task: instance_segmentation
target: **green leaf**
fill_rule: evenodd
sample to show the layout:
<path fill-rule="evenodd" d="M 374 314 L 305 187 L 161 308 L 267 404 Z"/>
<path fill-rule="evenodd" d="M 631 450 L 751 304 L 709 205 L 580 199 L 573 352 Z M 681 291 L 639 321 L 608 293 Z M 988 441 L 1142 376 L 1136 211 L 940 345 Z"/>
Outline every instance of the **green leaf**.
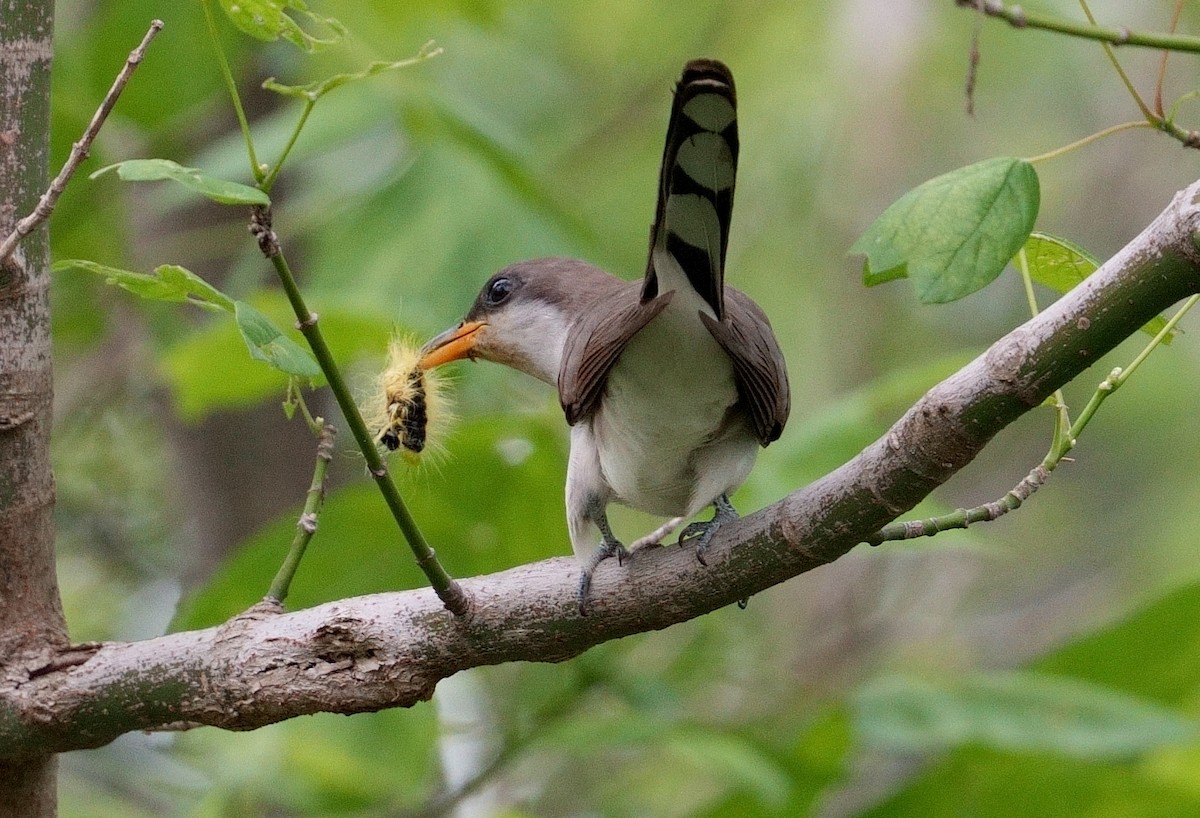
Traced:
<path fill-rule="evenodd" d="M 284 95 L 302 98 L 314 102 L 329 91 L 350 82 L 368 78 L 387 71 L 408 67 L 441 54 L 443 49 L 435 47 L 431 40 L 423 46 L 416 56 L 396 61 L 376 61 L 369 64 L 367 68 L 359 72 L 338 74 L 323 80 L 300 86 L 291 86 L 278 83 L 273 77 L 263 81 L 262 88 Z"/>
<path fill-rule="evenodd" d="M 55 263 L 51 269 L 56 272 L 71 269 L 81 270 L 102 276 L 108 284 L 118 286 L 146 299 L 170 302 L 187 302 L 203 308 L 234 310 L 234 301 L 197 275 L 179 265 L 160 265 L 151 275 L 102 265 L 88 260 L 66 259 Z"/>
<path fill-rule="evenodd" d="M 912 278 L 921 303 L 945 303 L 965 297 L 992 282 L 1025 242 L 1035 223 L 1040 197 L 1038 178 L 1033 166 L 1020 158 L 1000 157 L 964 167 L 923 183 L 890 206 L 856 241 L 849 252 L 865 255 L 864 280 L 868 287 L 906 276 Z"/>
<path fill-rule="evenodd" d="M 731 732 L 685 726 L 677 730 L 668 732 L 662 739 L 664 745 L 661 752 L 670 759 L 668 763 L 673 767 L 680 762 L 689 763 L 699 770 L 705 770 L 732 786 L 748 790 L 764 802 L 776 808 L 785 807 L 792 788 L 789 774 L 770 755 L 748 738 Z"/>
<path fill-rule="evenodd" d="M 947 683 L 896 676 L 883 677 L 861 687 L 853 699 L 855 725 L 867 742 L 894 752 L 931 752 L 969 744 L 1010 751 L 1051 752 L 1083 759 L 1117 759 L 1197 738 L 1197 724 L 1173 710 L 1116 690 L 1080 680 L 1032 672 L 968 677 Z"/>
<path fill-rule="evenodd" d="M 308 351 L 289 338 L 266 316 L 258 310 L 245 302 L 237 301 L 235 305 L 235 319 L 251 356 L 289 374 L 301 377 L 314 377 L 321 374 L 320 366 Z"/>
<path fill-rule="evenodd" d="M 232 23 L 245 34 L 264 41 L 283 39 L 310 53 L 320 48 L 339 42 L 346 34 L 345 28 L 337 19 L 312 12 L 302 0 L 220 0 L 220 5 Z M 288 11 L 330 31 L 329 36 L 323 38 L 307 33 Z"/>
<path fill-rule="evenodd" d="M 91 174 L 90 178 L 94 179 L 111 170 L 116 169 L 118 177 L 125 181 L 150 181 L 173 180 L 221 204 L 269 206 L 270 200 L 266 193 L 254 187 L 206 175 L 200 169 L 184 167 L 170 160 L 160 159 L 136 159 L 125 161 L 104 167 Z"/>
<path fill-rule="evenodd" d="M 1070 241 L 1044 233 L 1033 232 L 1024 245 L 1031 279 L 1061 294 L 1068 292 L 1092 274 L 1100 265 L 1096 259 L 1084 250 Z M 1144 325 L 1142 331 L 1155 337 L 1167 324 L 1167 319 L 1160 315 Z M 1163 337 L 1162 343 L 1169 345 L 1176 335 L 1174 330 Z"/>
<path fill-rule="evenodd" d="M 934 763 L 901 790 L 866 812 L 857 814 L 862 818 L 1049 818 L 1192 818 L 1200 813 L 1200 795 L 1195 791 L 1196 767 L 1184 768 L 1176 781 L 1156 763 L 1102 762 L 1042 754 L 1015 754 L 968 747 Z"/>

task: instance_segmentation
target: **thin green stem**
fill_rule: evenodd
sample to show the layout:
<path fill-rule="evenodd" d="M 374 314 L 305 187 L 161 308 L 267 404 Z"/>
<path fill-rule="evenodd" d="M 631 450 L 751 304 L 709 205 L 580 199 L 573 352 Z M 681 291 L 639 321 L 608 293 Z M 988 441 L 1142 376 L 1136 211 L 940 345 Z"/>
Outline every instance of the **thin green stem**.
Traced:
<path fill-rule="evenodd" d="M 1184 303 L 1152 339 L 1125 368 L 1117 367 L 1103 380 L 1061 442 L 1047 456 L 1047 460 L 1053 456 L 1056 462 L 1069 452 L 1077 443 L 1078 438 L 1106 399 L 1129 380 L 1134 372 L 1174 329 L 1182 318 L 1200 301 L 1200 294 L 1196 294 L 1187 299 Z"/>
<path fill-rule="evenodd" d="M 314 418 L 310 411 L 304 398 L 297 377 L 290 377 L 288 384 L 288 391 L 285 402 L 292 407 L 299 408 L 308 427 L 315 437 L 319 437 L 325 425 L 323 418 Z"/>
<path fill-rule="evenodd" d="M 231 98 L 247 150 L 253 177 L 260 184 L 264 179 L 264 172 L 258 161 L 248 121 L 240 99 L 235 80 L 220 41 L 216 23 L 209 0 L 202 0 L 201 5 L 203 9 L 209 36 L 218 60 L 224 82 Z"/>
<path fill-rule="evenodd" d="M 319 426 L 316 460 L 312 480 L 308 490 L 304 507 L 297 524 L 297 530 L 288 554 L 272 582 L 266 597 L 267 601 L 282 604 L 287 596 L 293 579 L 308 545 L 317 530 L 319 513 L 325 497 L 325 479 L 328 466 L 332 459 L 335 430 L 333 426 L 318 419 L 314 422 Z M 312 419 L 304 407 L 305 418 Z"/>
<path fill-rule="evenodd" d="M 1007 5 L 997 0 L 956 0 L 958 5 L 980 11 L 989 16 L 1004 20 L 1017 28 L 1030 28 L 1052 31 L 1071 36 L 1094 40 L 1113 45 L 1128 45 L 1190 53 L 1200 53 L 1200 37 L 1186 35 L 1131 31 L 1127 28 L 1099 26 L 1095 24 L 1085 24 L 1047 14 L 1027 10 L 1018 5 Z"/>
<path fill-rule="evenodd" d="M 1143 115 L 1147 121 L 1152 122 L 1160 120 L 1145 102 L 1120 64 L 1110 43 L 1101 40 L 1102 45 L 1107 57 Z M 1080 5 L 1090 24 L 1097 26 L 1096 20 L 1090 9 L 1086 0 L 1079 0 Z"/>
<path fill-rule="evenodd" d="M 1163 95 L 1163 90 L 1170 51 L 1164 50 L 1161 55 L 1155 86 L 1154 103 L 1155 114 L 1160 118 L 1164 118 Z M 1184 0 L 1177 0 L 1168 32 L 1173 34 L 1177 29 L 1184 4 Z"/>
<path fill-rule="evenodd" d="M 1190 296 L 1153 338 L 1125 368 L 1115 367 L 1100 384 L 1072 425 L 1069 419 L 1060 389 L 1055 392 L 1056 424 L 1051 446 L 1044 459 L 1012 490 L 1000 499 L 971 509 L 959 509 L 944 515 L 923 519 L 892 522 L 864 540 L 871 545 L 878 545 L 884 542 L 932 536 L 949 529 L 965 529 L 974 523 L 992 521 L 1020 507 L 1024 501 L 1042 486 L 1056 467 L 1076 445 L 1079 437 L 1106 399 L 1125 383 L 1133 373 L 1176 327 L 1179 322 L 1200 300 L 1200 293 Z M 1018 253 L 1016 264 L 1026 281 L 1026 292 L 1035 315 L 1037 308 L 1030 283 L 1027 260 L 1023 250 Z"/>
<path fill-rule="evenodd" d="M 1036 163 L 1055 158 L 1085 146 L 1100 139 L 1122 131 L 1137 128 L 1160 128 L 1159 123 L 1143 120 L 1125 122 L 1111 126 L 1075 141 L 1069 144 L 1026 159 L 1029 163 Z"/>
<path fill-rule="evenodd" d="M 1172 333 L 1179 322 L 1195 305 L 1200 298 L 1200 293 L 1188 298 L 1176 313 L 1172 316 L 1147 345 L 1129 364 L 1118 377 L 1117 386 L 1123 385 L 1154 349 L 1162 343 L 1166 337 Z"/>
<path fill-rule="evenodd" d="M 277 160 L 270 169 L 266 176 L 260 183 L 259 187 L 265 192 L 269 193 L 285 161 L 296 142 L 315 104 L 315 100 L 306 99 L 300 116 L 285 146 Z"/>
<path fill-rule="evenodd" d="M 469 600 L 459 585 L 444 569 L 409 511 L 389 473 L 371 433 L 368 429 L 319 327 L 317 315 L 309 310 L 270 225 L 270 212 L 264 208 L 255 208 L 252 229 L 264 254 L 273 264 L 297 319 L 297 326 L 308 342 L 367 464 L 368 468 L 424 574 L 448 610 L 457 615 L 463 615 L 469 611 Z"/>
<path fill-rule="evenodd" d="M 1015 257 L 1015 264 L 1022 278 L 1024 289 L 1032 317 L 1036 317 L 1040 310 L 1035 293 L 1027 255 L 1023 246 Z M 1071 426 L 1064 395 L 1060 388 L 1054 392 L 1055 423 L 1052 435 L 1051 451 L 1055 449 L 1065 431 Z M 1043 461 L 1043 465 L 1052 470 L 1054 466 Z"/>
<path fill-rule="evenodd" d="M 1179 108 L 1185 103 L 1196 98 L 1200 97 L 1200 90 L 1193 90 L 1180 96 L 1173 102 L 1171 107 L 1164 117 L 1164 121 L 1168 123 L 1173 123 L 1178 113 Z"/>
<path fill-rule="evenodd" d="M 1024 246 L 1018 252 L 1015 261 L 1016 266 L 1021 276 L 1024 289 L 1031 315 L 1031 317 L 1036 317 L 1040 311 L 1034 290 L 1028 263 L 1027 255 Z"/>

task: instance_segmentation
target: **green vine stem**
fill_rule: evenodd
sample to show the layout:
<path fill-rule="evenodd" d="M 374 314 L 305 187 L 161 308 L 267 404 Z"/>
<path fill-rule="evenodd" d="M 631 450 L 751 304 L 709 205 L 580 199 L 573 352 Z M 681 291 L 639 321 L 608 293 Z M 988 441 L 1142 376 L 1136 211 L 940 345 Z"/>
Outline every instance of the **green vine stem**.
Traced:
<path fill-rule="evenodd" d="M 1078 438 L 1104 401 L 1128 381 L 1135 371 L 1175 328 L 1178 323 L 1200 300 L 1200 294 L 1188 298 L 1176 313 L 1172 316 L 1143 350 L 1124 368 L 1117 367 L 1103 380 L 1063 439 L 1048 453 L 1044 462 L 1058 464 L 1076 444 Z"/>
<path fill-rule="evenodd" d="M 279 157 L 262 180 L 260 180 L 259 186 L 264 192 L 269 193 L 279 174 L 285 161 L 293 148 L 315 105 L 315 99 L 305 99 L 302 111 L 294 128 L 288 140 Z"/>
<path fill-rule="evenodd" d="M 1034 164 L 1056 158 L 1081 148 L 1095 141 L 1126 130 L 1138 128 L 1161 128 L 1156 122 L 1144 120 L 1133 120 L 1108 127 L 1065 145 L 1035 156 L 1026 158 L 1029 163 Z"/>
<path fill-rule="evenodd" d="M 462 588 L 446 571 L 425 539 L 398 491 L 319 328 L 317 315 L 308 310 L 271 225 L 271 216 L 268 207 L 255 207 L 250 229 L 264 255 L 273 264 L 297 318 L 297 326 L 306 339 L 365 459 L 368 467 L 416 559 L 418 565 L 447 609 L 456 615 L 465 615 L 470 610 L 469 600 Z"/>
<path fill-rule="evenodd" d="M 1189 297 L 1153 338 L 1125 368 L 1115 367 L 1100 384 L 1073 424 L 1069 423 L 1061 396 L 1061 390 L 1055 393 L 1056 425 L 1051 447 L 1043 460 L 1019 483 L 1001 499 L 970 509 L 961 508 L 942 516 L 890 523 L 864 540 L 868 544 L 874 546 L 887 542 L 933 536 L 945 530 L 964 529 L 977 522 L 990 522 L 1018 508 L 1045 483 L 1057 465 L 1068 460 L 1067 455 L 1077 444 L 1079 437 L 1105 400 L 1126 383 L 1136 370 L 1175 328 L 1179 322 L 1200 300 L 1198 294 Z M 1019 257 L 1018 268 L 1024 264 Z"/>
<path fill-rule="evenodd" d="M 1200 37 L 1170 33 L 1134 32 L 1122 27 L 1105 27 L 1097 24 L 1085 0 L 1081 0 L 1080 4 L 1089 22 L 1083 23 L 1036 12 L 1030 12 L 1018 5 L 1007 5 L 999 0 L 954 0 L 959 6 L 975 10 L 982 14 L 1004 20 L 1017 28 L 1035 28 L 1093 40 L 1100 42 L 1123 84 L 1129 92 L 1148 126 L 1163 132 L 1190 148 L 1200 148 L 1200 132 L 1183 128 L 1176 124 L 1173 112 L 1165 116 L 1147 105 L 1116 58 L 1113 46 L 1129 45 L 1191 53 L 1200 53 Z M 1031 162 L 1053 157 L 1100 137 L 1133 126 L 1124 124 L 1105 130 L 1058 150 L 1036 157 Z M 1155 106 L 1161 110 L 1161 102 Z"/>
<path fill-rule="evenodd" d="M 1043 13 L 1029 11 L 1018 5 L 1007 5 L 999 0 L 956 0 L 957 4 L 1006 21 L 1016 28 L 1032 28 L 1052 31 L 1067 35 L 1104 42 L 1115 46 L 1128 45 L 1190 53 L 1200 53 L 1200 37 L 1152 32 L 1137 32 L 1121 27 L 1109 27 L 1083 23 Z"/>
<path fill-rule="evenodd" d="M 221 46 L 216 24 L 209 0 L 203 0 L 200 4 L 203 10 L 210 41 L 214 49 L 225 85 L 232 101 L 248 154 L 253 177 L 259 184 L 264 181 L 264 170 L 258 161 L 249 125 L 232 72 L 225 54 Z"/>
<path fill-rule="evenodd" d="M 328 467 L 332 460 L 336 430 L 334 426 L 318 418 L 311 422 L 316 426 L 318 441 L 314 471 L 304 507 L 297 524 L 297 530 L 287 556 L 272 582 L 264 602 L 281 605 L 287 597 L 294 576 L 307 547 L 318 527 L 318 516 L 325 497 L 325 480 Z M 300 403 L 307 422 L 309 418 L 307 410 Z"/>

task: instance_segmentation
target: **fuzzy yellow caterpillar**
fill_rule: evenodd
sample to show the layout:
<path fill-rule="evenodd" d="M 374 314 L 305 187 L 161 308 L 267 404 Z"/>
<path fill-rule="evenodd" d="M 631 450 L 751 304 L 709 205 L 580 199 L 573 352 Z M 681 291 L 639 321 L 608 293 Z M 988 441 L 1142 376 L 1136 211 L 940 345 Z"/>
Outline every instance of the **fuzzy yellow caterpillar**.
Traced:
<path fill-rule="evenodd" d="M 378 378 L 372 424 L 378 430 L 375 440 L 391 451 L 400 450 L 407 460 L 415 463 L 428 444 L 431 429 L 435 434 L 448 417 L 448 401 L 444 393 L 443 383 L 434 372 L 422 369 L 419 365 L 421 354 L 417 345 L 395 337 L 389 346 L 388 365 Z"/>

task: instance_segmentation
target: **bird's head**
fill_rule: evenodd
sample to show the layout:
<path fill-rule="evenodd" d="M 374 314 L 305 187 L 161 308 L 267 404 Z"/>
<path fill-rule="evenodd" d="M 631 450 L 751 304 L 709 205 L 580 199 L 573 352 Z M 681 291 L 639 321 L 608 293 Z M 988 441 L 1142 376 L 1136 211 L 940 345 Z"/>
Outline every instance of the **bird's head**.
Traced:
<path fill-rule="evenodd" d="M 423 348 L 420 366 L 425 370 L 464 358 L 488 360 L 509 366 L 551 384 L 556 384 L 563 346 L 571 323 L 593 299 L 621 286 L 621 282 L 598 268 L 581 261 L 559 258 L 542 258 L 510 265 L 491 276 L 482 288 L 473 305 L 461 322 L 430 340 Z"/>

